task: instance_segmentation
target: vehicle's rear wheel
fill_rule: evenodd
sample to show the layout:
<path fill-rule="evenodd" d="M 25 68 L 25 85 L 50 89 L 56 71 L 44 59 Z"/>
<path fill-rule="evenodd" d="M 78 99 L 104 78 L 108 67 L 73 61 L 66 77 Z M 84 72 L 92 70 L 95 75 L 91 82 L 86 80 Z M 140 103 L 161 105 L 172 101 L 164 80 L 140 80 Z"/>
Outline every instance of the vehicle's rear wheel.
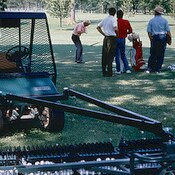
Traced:
<path fill-rule="evenodd" d="M 53 110 L 49 108 L 45 107 L 44 109 L 39 116 L 39 118 L 43 128 L 48 131 L 53 131 L 51 132 L 60 131 L 64 128 L 64 112 L 62 111 L 57 110 Z"/>

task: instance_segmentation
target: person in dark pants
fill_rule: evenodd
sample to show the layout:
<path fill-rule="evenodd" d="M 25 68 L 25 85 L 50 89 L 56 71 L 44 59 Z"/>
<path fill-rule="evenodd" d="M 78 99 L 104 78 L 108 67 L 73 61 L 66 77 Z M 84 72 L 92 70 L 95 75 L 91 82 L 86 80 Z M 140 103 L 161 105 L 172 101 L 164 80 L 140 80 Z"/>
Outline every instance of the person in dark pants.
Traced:
<path fill-rule="evenodd" d="M 112 64 L 114 59 L 116 47 L 116 43 L 117 29 L 117 21 L 115 17 L 114 16 L 116 13 L 116 9 L 114 8 L 109 8 L 108 13 L 110 14 L 105 18 L 98 24 L 97 29 L 104 37 L 103 41 L 102 54 L 102 70 L 103 76 L 107 76 L 111 77 L 113 75 L 112 68 Z"/>
<path fill-rule="evenodd" d="M 86 21 L 79 23 L 76 25 L 73 31 L 72 37 L 72 41 L 73 41 L 76 47 L 76 51 L 75 62 L 79 63 L 83 63 L 82 52 L 83 54 L 83 47 L 81 42 L 80 37 L 82 33 L 86 33 L 86 27 L 90 25 L 90 21 L 86 20 Z"/>
<path fill-rule="evenodd" d="M 151 19 L 148 24 L 147 30 L 149 38 L 151 43 L 150 52 L 150 56 L 148 60 L 148 68 L 146 72 L 147 73 L 153 72 L 160 73 L 161 69 L 162 69 L 162 65 L 164 61 L 164 56 L 166 48 L 167 38 L 167 36 L 168 34 L 171 39 L 171 34 L 170 29 L 168 23 L 168 21 L 160 15 L 164 14 L 164 10 L 162 7 L 158 6 L 154 9 L 155 14 L 154 18 Z M 171 44 L 171 43 L 172 42 L 168 43 Z"/>

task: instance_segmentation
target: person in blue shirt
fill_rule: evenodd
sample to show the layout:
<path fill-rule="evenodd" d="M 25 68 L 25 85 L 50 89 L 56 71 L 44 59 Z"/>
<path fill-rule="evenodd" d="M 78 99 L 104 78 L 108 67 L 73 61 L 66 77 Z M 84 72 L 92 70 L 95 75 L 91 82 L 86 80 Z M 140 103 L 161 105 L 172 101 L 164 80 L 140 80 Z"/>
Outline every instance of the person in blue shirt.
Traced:
<path fill-rule="evenodd" d="M 148 36 L 150 40 L 151 45 L 150 48 L 150 55 L 148 61 L 148 68 L 146 72 L 147 73 L 154 72 L 158 73 L 161 71 L 164 60 L 164 56 L 166 48 L 167 40 L 167 34 L 170 38 L 170 42 L 167 44 L 171 44 L 171 34 L 168 22 L 168 21 L 160 15 L 164 14 L 164 10 L 162 7 L 158 6 L 154 9 L 154 13 L 155 15 L 149 22 L 147 28 Z"/>

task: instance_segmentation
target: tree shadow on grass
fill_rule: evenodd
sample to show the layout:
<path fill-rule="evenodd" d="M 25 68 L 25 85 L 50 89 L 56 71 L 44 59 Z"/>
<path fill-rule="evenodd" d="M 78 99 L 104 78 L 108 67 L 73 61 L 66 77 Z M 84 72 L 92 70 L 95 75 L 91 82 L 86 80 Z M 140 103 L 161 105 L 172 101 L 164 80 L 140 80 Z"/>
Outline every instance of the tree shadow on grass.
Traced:
<path fill-rule="evenodd" d="M 174 77 L 174 72 L 169 71 L 167 68 L 168 65 L 174 62 L 174 54 L 173 49 L 168 48 L 165 57 L 165 63 L 163 71 L 161 75 L 153 74 L 145 74 L 143 71 L 137 72 L 132 71 L 132 74 L 127 74 L 115 75 L 112 77 L 102 77 L 101 68 L 101 52 L 102 46 L 100 45 L 88 46 L 90 45 L 84 45 L 84 58 L 85 64 L 77 64 L 74 59 L 75 53 L 75 48 L 73 44 L 66 45 L 53 45 L 54 52 L 58 75 L 57 80 L 57 87 L 59 92 L 62 93 L 64 87 L 68 87 L 103 101 L 129 110 L 157 120 L 163 123 L 163 126 L 168 126 L 174 128 L 174 111 L 175 93 L 174 88 L 175 84 Z M 116 145 L 117 145 L 121 137 L 128 139 L 136 139 L 148 137 L 149 138 L 154 136 L 152 134 L 145 132 L 141 132 L 135 128 L 110 122 L 90 118 L 86 116 L 82 116 L 70 113 L 66 113 L 65 127 L 61 133 L 53 133 L 43 132 L 39 129 L 33 129 L 25 131 L 13 130 L 11 134 L 5 136 L 14 139 L 13 143 L 10 142 L 11 145 L 15 144 L 19 139 L 21 144 L 26 145 L 30 145 L 32 141 L 38 144 L 48 143 L 53 144 L 57 143 L 62 144 L 82 143 L 93 142 L 99 142 L 110 141 Z M 63 103 L 87 109 L 102 111 L 107 112 L 107 111 L 73 97 L 72 97 L 67 101 L 63 101 Z M 145 61 L 146 63 L 149 56 L 149 48 L 143 48 Z M 9 144 L 8 140 L 2 141 L 3 145 Z M 126 54 L 130 48 L 129 45 L 126 49 Z M 114 71 L 115 69 L 115 63 L 114 65 Z"/>
<path fill-rule="evenodd" d="M 164 126 L 174 127 L 174 122 L 169 122 L 174 120 L 173 116 L 174 111 L 173 106 L 174 99 L 171 98 L 175 95 L 173 88 L 175 84 L 174 79 L 174 72 L 172 72 L 167 69 L 168 65 L 172 63 L 174 53 L 172 48 L 168 48 L 166 52 L 164 65 L 163 70 L 161 75 L 153 74 L 145 74 L 143 71 L 139 72 L 132 72 L 132 74 L 123 74 L 119 76 L 115 75 L 112 77 L 102 77 L 101 70 L 101 46 L 92 46 L 84 45 L 84 60 L 87 63 L 79 65 L 75 63 L 74 60 L 75 48 L 71 45 L 55 45 L 54 47 L 56 55 L 58 71 L 58 88 L 62 89 L 65 87 L 69 87 L 99 99 L 125 108 L 130 110 L 155 119 L 163 123 Z M 145 61 L 146 63 L 149 56 L 149 48 L 143 48 Z M 89 104 L 79 103 L 80 106 L 89 107 Z M 64 57 L 61 57 L 61 52 L 56 50 L 62 50 L 62 53 L 65 53 Z M 131 48 L 127 47 L 126 53 Z M 75 103 L 78 104 L 77 100 Z M 66 52 L 64 50 L 66 47 Z M 115 70 L 115 63 L 114 68 Z"/>

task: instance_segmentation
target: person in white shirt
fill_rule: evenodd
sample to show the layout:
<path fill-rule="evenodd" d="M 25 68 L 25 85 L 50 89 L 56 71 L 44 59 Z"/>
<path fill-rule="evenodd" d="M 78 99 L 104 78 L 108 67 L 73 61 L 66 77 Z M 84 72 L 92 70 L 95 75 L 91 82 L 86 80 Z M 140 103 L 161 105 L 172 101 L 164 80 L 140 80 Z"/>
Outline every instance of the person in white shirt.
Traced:
<path fill-rule="evenodd" d="M 108 10 L 109 15 L 105 18 L 98 24 L 97 29 L 104 37 L 103 41 L 102 54 L 102 72 L 103 76 L 107 76 L 111 77 L 113 75 L 112 68 L 112 63 L 114 59 L 116 49 L 116 45 L 117 27 L 117 21 L 115 17 L 114 16 L 116 13 L 116 9 L 112 7 Z"/>

